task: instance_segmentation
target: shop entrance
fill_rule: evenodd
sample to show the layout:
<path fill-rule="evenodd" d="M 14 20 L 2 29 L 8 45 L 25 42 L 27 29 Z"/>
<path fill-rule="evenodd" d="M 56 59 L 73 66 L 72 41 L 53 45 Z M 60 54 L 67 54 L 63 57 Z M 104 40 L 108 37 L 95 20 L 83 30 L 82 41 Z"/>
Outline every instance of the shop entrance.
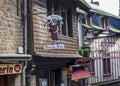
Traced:
<path fill-rule="evenodd" d="M 1 75 L 0 78 L 0 86 L 8 86 L 8 76 L 6 75 Z"/>

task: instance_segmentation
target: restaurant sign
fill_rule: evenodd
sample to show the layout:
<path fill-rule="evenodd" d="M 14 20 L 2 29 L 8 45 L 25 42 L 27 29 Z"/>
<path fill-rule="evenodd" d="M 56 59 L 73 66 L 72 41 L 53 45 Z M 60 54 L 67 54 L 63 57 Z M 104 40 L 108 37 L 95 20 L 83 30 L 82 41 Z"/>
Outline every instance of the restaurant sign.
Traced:
<path fill-rule="evenodd" d="M 20 64 L 0 64 L 0 75 L 14 74 L 17 74 L 22 72 L 22 65 Z"/>

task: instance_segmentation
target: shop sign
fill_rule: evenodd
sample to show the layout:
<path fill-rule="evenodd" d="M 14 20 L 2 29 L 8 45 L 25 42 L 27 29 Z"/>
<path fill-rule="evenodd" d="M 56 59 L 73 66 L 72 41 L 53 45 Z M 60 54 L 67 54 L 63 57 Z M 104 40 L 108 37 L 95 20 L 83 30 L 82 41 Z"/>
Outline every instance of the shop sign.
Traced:
<path fill-rule="evenodd" d="M 46 45 L 45 44 L 44 49 L 64 49 L 64 44 L 59 44 L 55 45 Z"/>
<path fill-rule="evenodd" d="M 47 33 L 49 40 L 50 38 L 49 43 L 49 45 L 44 45 L 44 49 L 50 49 L 48 50 L 53 49 L 64 49 L 64 44 L 60 44 L 58 43 L 58 39 L 60 32 L 61 27 L 62 29 L 63 21 L 63 17 L 59 15 L 57 15 L 53 13 L 53 14 L 48 16 L 43 20 L 44 24 L 45 27 L 46 25 L 49 26 L 48 35 Z"/>
<path fill-rule="evenodd" d="M 81 67 L 89 66 L 91 64 L 89 63 L 82 63 L 78 65 Z"/>
<path fill-rule="evenodd" d="M 76 63 L 84 63 L 92 61 L 92 58 L 91 58 L 85 57 L 87 58 L 80 58 L 76 60 Z"/>
<path fill-rule="evenodd" d="M 0 64 L 0 75 L 14 74 L 17 74 L 22 72 L 22 65 L 20 64 Z"/>

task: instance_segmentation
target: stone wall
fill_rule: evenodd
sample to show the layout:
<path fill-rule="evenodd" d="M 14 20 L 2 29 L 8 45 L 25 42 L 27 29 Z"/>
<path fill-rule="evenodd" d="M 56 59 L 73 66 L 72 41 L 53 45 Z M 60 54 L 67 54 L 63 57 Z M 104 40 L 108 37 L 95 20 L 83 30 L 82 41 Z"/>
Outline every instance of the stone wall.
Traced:
<path fill-rule="evenodd" d="M 0 54 L 16 54 L 17 52 L 17 47 L 19 46 L 23 46 L 23 31 L 21 21 L 21 16 L 17 16 L 17 9 L 16 0 L 0 0 Z M 15 3 L 10 2 L 12 1 Z"/>

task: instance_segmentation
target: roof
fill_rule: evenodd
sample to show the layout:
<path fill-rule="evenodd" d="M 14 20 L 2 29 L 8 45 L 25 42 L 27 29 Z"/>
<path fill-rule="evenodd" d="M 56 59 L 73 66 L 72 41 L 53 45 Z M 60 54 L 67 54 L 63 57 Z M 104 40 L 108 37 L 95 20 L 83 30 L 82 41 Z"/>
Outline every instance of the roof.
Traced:
<path fill-rule="evenodd" d="M 76 11 L 77 13 L 86 14 L 87 14 L 87 13 L 78 7 L 77 6 Z"/>
<path fill-rule="evenodd" d="M 92 27 L 86 24 L 82 24 L 82 26 L 86 27 L 88 29 L 94 29 Z"/>
<path fill-rule="evenodd" d="M 89 8 L 90 8 L 89 4 L 84 0 L 79 0 L 80 2 Z"/>
<path fill-rule="evenodd" d="M 114 32 L 119 33 L 120 33 L 120 30 L 119 30 L 111 25 L 110 25 L 109 29 Z"/>
<path fill-rule="evenodd" d="M 90 6 L 90 9 L 91 7 L 90 12 L 97 13 L 98 14 L 107 16 L 112 17 L 119 19 L 120 19 L 120 17 L 110 13 L 105 11 L 104 10 L 99 8 L 100 7 L 96 5 L 89 2 L 85 2 Z"/>
<path fill-rule="evenodd" d="M 120 30 L 120 19 L 110 18 L 109 17 L 109 21 L 110 25 L 111 25 L 117 29 Z M 117 23 L 116 24 L 116 22 L 117 22 Z"/>
<path fill-rule="evenodd" d="M 91 25 L 91 26 L 96 29 L 98 30 L 102 30 L 105 31 L 105 29 L 94 24 Z"/>

